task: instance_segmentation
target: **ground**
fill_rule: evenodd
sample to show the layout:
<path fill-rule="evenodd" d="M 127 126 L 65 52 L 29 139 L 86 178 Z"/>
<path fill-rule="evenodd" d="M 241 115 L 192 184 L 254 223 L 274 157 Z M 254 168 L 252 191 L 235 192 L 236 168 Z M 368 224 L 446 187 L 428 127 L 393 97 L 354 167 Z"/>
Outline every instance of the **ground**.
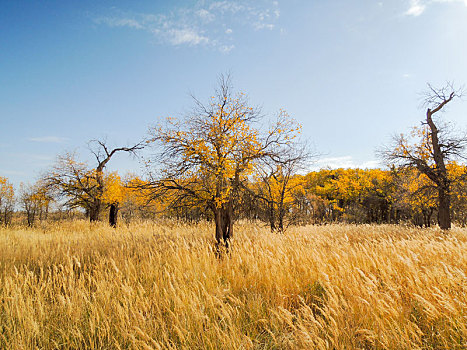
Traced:
<path fill-rule="evenodd" d="M 467 345 L 467 229 L 455 228 L 446 234 L 437 229 L 422 229 L 398 226 L 342 225 L 311 226 L 292 228 L 283 235 L 273 234 L 259 223 L 238 222 L 230 251 L 219 258 L 215 254 L 213 225 L 205 223 L 143 222 L 111 228 L 102 223 L 74 222 L 42 224 L 35 228 L 14 227 L 0 229 L 0 349 L 78 349 L 412 349 L 465 349 Z"/>

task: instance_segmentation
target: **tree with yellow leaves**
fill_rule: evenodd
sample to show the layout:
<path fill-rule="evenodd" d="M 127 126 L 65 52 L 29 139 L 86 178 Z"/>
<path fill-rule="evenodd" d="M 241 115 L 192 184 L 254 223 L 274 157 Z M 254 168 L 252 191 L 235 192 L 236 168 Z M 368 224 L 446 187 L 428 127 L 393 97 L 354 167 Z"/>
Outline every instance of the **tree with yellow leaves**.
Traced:
<path fill-rule="evenodd" d="M 462 226 L 467 226 L 467 165 L 456 162 L 451 162 L 447 164 L 447 168 L 449 176 L 451 183 L 451 204 L 453 219 L 456 223 Z"/>
<path fill-rule="evenodd" d="M 258 126 L 260 111 L 256 108 L 250 107 L 245 94 L 241 93 L 234 95 L 230 83 L 229 77 L 221 77 L 219 87 L 209 103 L 205 105 L 196 99 L 193 113 L 183 120 L 168 118 L 166 124 L 151 129 L 151 141 L 160 147 L 160 153 L 156 163 L 164 165 L 156 174 L 151 166 L 151 188 L 155 197 L 164 195 L 173 207 L 186 202 L 212 212 L 215 224 L 215 235 L 218 246 L 223 242 L 227 248 L 233 233 L 234 207 L 238 199 L 238 191 L 254 172 L 254 165 L 258 160 L 266 157 L 275 158 L 280 147 L 291 143 L 299 130 L 298 126 L 291 122 L 287 114 L 281 110 L 277 119 L 263 135 Z"/>
<path fill-rule="evenodd" d="M 313 176 L 317 182 L 315 186 L 315 193 L 323 198 L 327 199 L 331 205 L 331 220 L 342 220 L 348 222 L 359 223 L 388 222 L 390 219 L 391 202 L 390 195 L 392 188 L 392 180 L 389 172 L 378 169 L 357 169 L 351 168 L 345 169 L 341 168 L 332 170 L 321 170 L 317 175 Z M 307 177 L 309 182 L 312 178 L 310 173 Z"/>
<path fill-rule="evenodd" d="M 281 147 L 276 149 L 272 157 L 264 157 L 257 162 L 255 168 L 257 180 L 254 187 L 247 188 L 255 197 L 263 202 L 266 207 L 264 211 L 266 219 L 269 223 L 271 231 L 282 233 L 287 226 L 296 222 L 298 210 L 292 210 L 299 192 L 304 192 L 303 188 L 304 182 L 303 178 L 297 175 L 298 170 L 303 170 L 311 158 L 311 154 L 305 144 L 295 141 L 286 144 Z"/>
<path fill-rule="evenodd" d="M 102 202 L 109 207 L 109 225 L 116 228 L 118 217 L 118 212 L 120 208 L 120 204 L 124 201 L 128 190 L 124 185 L 120 177 L 117 172 L 113 172 L 104 174 L 103 179 L 104 188 L 102 196 Z"/>
<path fill-rule="evenodd" d="M 124 192 L 123 200 L 119 203 L 119 208 L 121 208 L 121 213 L 122 217 L 127 223 L 135 217 L 139 217 L 145 219 L 153 219 L 158 213 L 162 212 L 165 206 L 165 202 L 162 197 L 155 201 L 151 200 L 150 190 L 148 188 L 148 181 L 142 179 L 136 175 L 132 174 L 127 174 L 122 180 Z"/>
<path fill-rule="evenodd" d="M 41 221 L 44 215 L 46 217 L 48 212 L 50 203 L 53 199 L 47 188 L 43 182 L 39 180 L 35 184 L 31 185 L 27 185 L 22 183 L 20 186 L 20 193 L 19 197 L 20 203 L 26 214 L 28 226 L 33 226 L 37 215 L 39 215 L 39 218 Z"/>
<path fill-rule="evenodd" d="M 12 215 L 14 210 L 15 200 L 15 196 L 13 186 L 8 180 L 8 178 L 4 177 L 0 177 L 0 223 L 3 223 L 3 225 L 8 225 L 11 221 Z"/>
<path fill-rule="evenodd" d="M 411 220 L 414 225 L 420 226 L 431 227 L 432 216 L 437 208 L 437 201 L 436 188 L 431 180 L 425 174 L 421 173 L 415 168 L 409 168 L 405 167 L 394 171 L 394 175 L 395 189 L 392 195 L 394 197 L 395 207 L 406 219 Z"/>
<path fill-rule="evenodd" d="M 79 207 L 84 208 L 91 222 L 99 220 L 101 210 L 106 203 L 104 201 L 104 195 L 106 191 L 106 183 L 104 170 L 111 158 L 118 152 L 125 152 L 133 154 L 144 147 L 142 142 L 130 147 L 125 147 L 109 148 L 105 142 L 98 140 L 94 140 L 89 143 L 90 150 L 96 159 L 96 168 L 89 168 L 88 164 L 77 160 L 75 154 L 66 153 L 66 154 L 58 157 L 57 161 L 49 172 L 43 176 L 43 181 L 60 196 L 66 200 L 67 206 L 71 208 Z M 116 216 L 118 211 L 118 207 L 113 197 L 118 196 L 118 190 L 114 191 L 112 190 L 106 196 L 112 200 L 109 204 L 110 212 L 109 214 L 111 226 L 116 226 Z M 119 187 L 116 185 L 117 179 L 109 176 L 109 186 L 114 189 Z"/>

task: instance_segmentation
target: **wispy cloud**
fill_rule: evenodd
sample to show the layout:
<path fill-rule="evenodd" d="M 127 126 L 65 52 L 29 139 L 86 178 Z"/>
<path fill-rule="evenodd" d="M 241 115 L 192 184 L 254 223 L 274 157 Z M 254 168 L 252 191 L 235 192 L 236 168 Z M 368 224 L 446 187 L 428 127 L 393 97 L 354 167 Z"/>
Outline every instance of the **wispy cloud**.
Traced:
<path fill-rule="evenodd" d="M 69 138 L 54 136 L 46 136 L 42 137 L 36 137 L 28 138 L 28 141 L 34 142 L 47 143 L 63 143 L 70 139 L 67 139 Z"/>
<path fill-rule="evenodd" d="M 196 15 L 200 17 L 201 19 L 207 23 L 209 23 L 215 20 L 215 15 L 209 11 L 205 9 L 201 9 L 197 11 L 196 10 Z"/>
<path fill-rule="evenodd" d="M 253 2 L 245 0 L 227 1 L 200 0 L 192 7 L 176 7 L 169 11 L 162 13 L 129 13 L 113 9 L 111 14 L 94 18 L 94 23 L 114 28 L 118 27 L 144 31 L 152 34 L 162 43 L 175 46 L 199 46 L 212 47 L 224 53 L 230 52 L 234 47 L 234 34 L 237 28 L 256 30 L 273 30 L 280 15 L 279 1 L 261 0 Z"/>
<path fill-rule="evenodd" d="M 319 160 L 313 165 L 313 169 L 315 170 L 328 168 L 332 169 L 343 168 L 359 168 L 363 169 L 372 168 L 376 168 L 381 166 L 380 162 L 376 160 L 371 160 L 360 162 L 354 160 L 352 156 L 342 156 L 340 157 L 331 157 L 323 158 Z"/>
<path fill-rule="evenodd" d="M 227 45 L 229 46 L 224 45 L 219 48 L 221 52 L 226 53 L 227 53 L 234 49 L 236 47 L 233 45 Z"/>
<path fill-rule="evenodd" d="M 435 3 L 463 3 L 466 7 L 467 5 L 467 0 L 410 0 L 408 9 L 406 10 L 404 14 L 408 16 L 412 16 L 416 17 L 419 16 L 424 13 L 427 7 Z"/>
<path fill-rule="evenodd" d="M 143 26 L 138 21 L 134 19 L 124 18 L 101 17 L 101 18 L 96 19 L 96 23 L 103 24 L 105 24 L 111 27 L 127 27 L 137 29 L 143 29 Z"/>
<path fill-rule="evenodd" d="M 423 4 L 421 0 L 411 0 L 410 3 L 410 5 L 408 9 L 405 13 L 405 15 L 412 16 L 418 16 L 422 14 L 425 10 L 426 6 L 427 5 Z"/>
<path fill-rule="evenodd" d="M 25 154 L 24 156 L 29 159 L 33 161 L 44 162 L 49 162 L 53 160 L 54 158 L 54 157 L 50 155 L 36 154 Z"/>
<path fill-rule="evenodd" d="M 22 176 L 27 175 L 27 172 L 23 171 L 10 170 L 0 169 L 0 173 L 1 175 L 18 176 Z"/>
<path fill-rule="evenodd" d="M 184 44 L 193 45 L 197 45 L 205 43 L 209 43 L 209 38 L 199 33 L 194 29 L 187 28 L 185 29 L 172 29 L 167 32 L 167 37 L 170 43 L 174 45 L 180 45 Z"/>

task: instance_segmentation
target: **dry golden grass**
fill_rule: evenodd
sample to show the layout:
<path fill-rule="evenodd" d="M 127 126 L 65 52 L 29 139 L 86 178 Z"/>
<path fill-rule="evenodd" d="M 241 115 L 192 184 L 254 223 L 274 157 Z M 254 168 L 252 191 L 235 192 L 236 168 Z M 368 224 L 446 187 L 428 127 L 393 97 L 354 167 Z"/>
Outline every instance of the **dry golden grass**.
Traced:
<path fill-rule="evenodd" d="M 359 226 L 341 225 L 295 228 L 283 235 L 276 235 L 257 225 L 244 223 L 236 226 L 236 235 L 230 254 L 218 260 L 212 250 L 212 227 L 207 224 L 196 225 L 139 223 L 114 229 L 78 221 L 32 229 L 0 229 L 0 349 L 280 349 L 467 349 L 467 230 L 454 228 L 448 235 L 434 229 L 427 230 L 388 226 Z"/>

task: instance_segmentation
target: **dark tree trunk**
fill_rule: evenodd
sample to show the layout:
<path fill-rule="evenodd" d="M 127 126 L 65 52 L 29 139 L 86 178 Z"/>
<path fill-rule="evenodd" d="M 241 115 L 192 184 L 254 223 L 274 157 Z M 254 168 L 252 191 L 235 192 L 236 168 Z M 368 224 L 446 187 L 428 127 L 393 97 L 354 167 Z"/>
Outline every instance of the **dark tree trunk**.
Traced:
<path fill-rule="evenodd" d="M 422 209 L 422 211 L 424 222 L 424 226 L 428 228 L 429 227 L 431 226 L 431 219 L 434 209 L 432 208 L 424 208 L 426 209 Z"/>
<path fill-rule="evenodd" d="M 274 209 L 274 205 L 273 203 L 269 203 L 268 205 L 268 209 L 269 213 L 268 213 L 271 232 L 273 232 L 276 230 L 275 215 Z"/>
<path fill-rule="evenodd" d="M 285 210 L 282 208 L 280 208 L 278 218 L 278 233 L 283 233 L 284 231 L 284 224 Z"/>
<path fill-rule="evenodd" d="M 216 231 L 215 233 L 217 245 L 218 251 L 223 243 L 226 249 L 230 248 L 229 247 L 229 242 L 233 234 L 233 211 L 232 206 L 229 202 L 227 205 L 220 208 L 215 208 L 214 212 Z"/>
<path fill-rule="evenodd" d="M 109 224 L 110 226 L 115 228 L 117 225 L 118 214 L 119 206 L 118 208 L 118 203 L 113 203 L 110 205 L 109 216 Z"/>
<path fill-rule="evenodd" d="M 92 204 L 92 205 L 89 209 L 89 218 L 91 222 L 94 222 L 99 220 L 99 219 L 101 204 L 100 200 L 95 200 Z"/>
<path fill-rule="evenodd" d="M 29 227 L 32 227 L 34 225 L 35 217 L 35 212 L 30 210 L 31 211 L 27 211 L 27 223 Z"/>
<path fill-rule="evenodd" d="M 450 203 L 450 196 L 449 191 L 442 187 L 438 187 L 438 222 L 440 229 L 447 230 L 451 228 L 451 224 Z"/>
<path fill-rule="evenodd" d="M 445 230 L 449 230 L 451 227 L 450 200 L 450 182 L 448 178 L 443 151 L 440 144 L 438 136 L 439 131 L 432 119 L 432 115 L 438 111 L 455 96 L 453 92 L 448 99 L 444 99 L 444 102 L 439 105 L 436 109 L 433 110 L 427 109 L 427 124 L 429 125 L 431 132 L 431 138 L 433 150 L 433 158 L 436 165 L 437 171 L 434 175 L 427 173 L 425 174 L 436 183 L 438 188 L 438 223 L 441 229 Z"/>

